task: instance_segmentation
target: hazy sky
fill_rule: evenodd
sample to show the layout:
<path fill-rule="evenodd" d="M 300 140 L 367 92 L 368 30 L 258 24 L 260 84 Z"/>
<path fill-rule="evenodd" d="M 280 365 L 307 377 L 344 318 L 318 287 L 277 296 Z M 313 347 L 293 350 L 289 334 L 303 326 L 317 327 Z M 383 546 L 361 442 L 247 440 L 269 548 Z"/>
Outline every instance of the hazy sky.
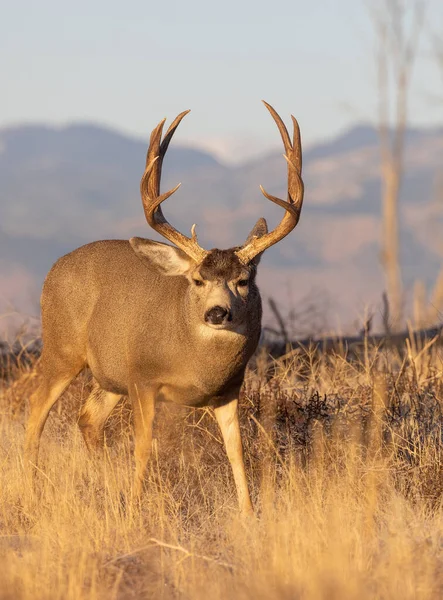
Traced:
<path fill-rule="evenodd" d="M 373 37 L 367 6 L 378 0 L 226 0 L 219 2 L 204 0 L 125 1 L 95 0 L 69 2 L 57 0 L 0 0 L 2 17 L 0 21 L 1 126 L 23 122 L 63 123 L 82 120 L 95 121 L 144 138 L 162 116 L 172 118 L 183 109 L 192 108 L 192 113 L 184 122 L 179 135 L 181 142 L 196 142 L 215 149 L 222 155 L 238 160 L 279 142 L 269 116 L 259 101 L 266 98 L 286 118 L 292 112 L 299 118 L 305 144 L 330 136 L 349 124 L 374 117 L 376 103 Z M 423 37 L 422 52 L 416 68 L 410 116 L 413 123 L 443 122 L 443 79 L 437 69 L 429 45 L 431 32 L 443 34 L 443 1 L 431 0 L 427 25 Z"/>

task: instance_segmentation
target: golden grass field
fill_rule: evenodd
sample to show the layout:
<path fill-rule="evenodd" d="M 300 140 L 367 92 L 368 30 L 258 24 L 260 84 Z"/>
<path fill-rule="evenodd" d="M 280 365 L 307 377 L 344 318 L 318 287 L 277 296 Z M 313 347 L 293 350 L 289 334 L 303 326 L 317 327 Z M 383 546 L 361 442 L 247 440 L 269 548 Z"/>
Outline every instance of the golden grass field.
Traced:
<path fill-rule="evenodd" d="M 209 410 L 187 410 L 168 405 L 158 407 L 154 451 L 141 506 L 131 501 L 131 409 L 123 400 L 112 415 L 106 431 L 106 460 L 88 457 L 76 420 L 90 385 L 86 375 L 80 376 L 52 410 L 43 435 L 37 493 L 33 493 L 25 477 L 22 450 L 28 396 L 39 380 L 35 367 L 7 367 L 0 386 L 0 596 L 1 600 L 173 598 L 341 599 L 439 598 L 443 596 L 442 351 L 433 344 L 421 350 L 410 346 L 404 358 L 380 351 L 368 351 L 358 364 L 337 356 L 301 362 L 296 358 L 275 363 L 273 377 L 265 376 L 264 359 L 259 359 L 257 370 L 249 372 L 242 399 L 242 422 L 247 468 L 257 519 L 244 519 L 238 514 L 232 476 L 217 427 Z"/>

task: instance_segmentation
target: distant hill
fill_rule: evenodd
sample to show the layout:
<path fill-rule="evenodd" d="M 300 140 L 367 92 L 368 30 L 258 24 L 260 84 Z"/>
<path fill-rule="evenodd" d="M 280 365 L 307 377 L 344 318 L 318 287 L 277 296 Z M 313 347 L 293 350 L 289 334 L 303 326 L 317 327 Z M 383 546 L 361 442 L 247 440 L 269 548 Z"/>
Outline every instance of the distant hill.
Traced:
<path fill-rule="evenodd" d="M 36 311 L 36 300 L 44 275 L 58 256 L 93 239 L 130 237 L 136 235 L 152 237 L 144 218 L 139 195 L 139 182 L 144 166 L 147 140 L 134 139 L 88 123 L 59 128 L 31 125 L 0 129 L 0 301 L 12 300 L 20 309 Z M 383 279 L 379 261 L 380 203 L 379 154 L 375 129 L 358 125 L 334 139 L 307 149 L 304 154 L 305 204 L 301 221 L 296 231 L 283 242 L 266 253 L 260 275 L 261 286 L 265 296 L 271 294 L 282 304 L 300 311 L 305 298 L 326 299 L 331 327 L 336 325 L 335 313 L 345 325 L 363 315 L 365 306 L 377 306 L 383 286 Z M 179 131 L 170 148 L 164 167 L 164 189 L 182 180 L 182 188 L 165 204 L 166 215 L 178 228 L 188 230 L 195 221 L 202 245 L 226 247 L 241 243 L 259 216 L 265 216 L 273 227 L 281 216 L 281 210 L 264 199 L 258 187 L 261 182 L 271 193 L 286 196 L 286 170 L 281 154 L 274 154 L 233 167 L 224 166 L 206 151 L 181 147 Z M 415 279 L 420 278 L 431 286 L 442 262 L 441 231 L 441 194 L 443 143 L 443 130 L 414 130 L 408 132 L 401 219 L 402 258 L 406 288 L 410 289 Z"/>

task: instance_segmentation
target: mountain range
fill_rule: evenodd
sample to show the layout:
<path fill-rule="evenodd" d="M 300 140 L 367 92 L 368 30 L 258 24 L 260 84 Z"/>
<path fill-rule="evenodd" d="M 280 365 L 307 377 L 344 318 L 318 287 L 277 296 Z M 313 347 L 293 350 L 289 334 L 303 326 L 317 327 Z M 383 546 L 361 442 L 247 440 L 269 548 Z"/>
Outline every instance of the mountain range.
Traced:
<path fill-rule="evenodd" d="M 144 168 L 147 140 L 130 138 L 118 132 L 89 124 L 75 124 L 58 128 L 36 125 L 25 125 L 0 129 L 0 313 L 12 306 L 25 313 L 37 315 L 39 290 L 46 272 L 59 256 L 89 241 L 110 238 L 126 239 L 135 235 L 160 239 L 146 225 L 139 195 L 139 181 Z M 259 283 L 265 298 L 273 297 L 286 315 L 290 310 L 294 321 L 311 311 L 311 326 L 318 329 L 342 327 L 346 329 L 356 321 L 361 322 L 367 309 L 377 312 L 384 283 L 380 262 L 381 202 L 380 162 L 377 132 L 370 126 L 356 126 L 334 139 L 304 149 L 305 201 L 301 220 L 296 230 L 282 242 L 265 253 L 259 273 Z M 180 190 L 164 204 L 164 213 L 177 228 L 187 233 L 196 222 L 200 243 L 207 248 L 240 245 L 258 218 L 264 215 L 272 228 L 282 216 L 280 208 L 267 201 L 260 193 L 259 183 L 272 194 L 286 198 L 286 165 L 280 153 L 272 153 L 242 164 L 226 166 L 206 151 L 180 146 L 179 132 L 169 148 L 163 169 L 163 190 L 182 182 Z M 443 212 L 443 129 L 409 129 L 406 137 L 405 170 L 401 194 L 401 258 L 406 294 L 410 295 L 413 284 L 419 278 L 430 289 L 441 267 L 443 252 L 441 231 Z"/>

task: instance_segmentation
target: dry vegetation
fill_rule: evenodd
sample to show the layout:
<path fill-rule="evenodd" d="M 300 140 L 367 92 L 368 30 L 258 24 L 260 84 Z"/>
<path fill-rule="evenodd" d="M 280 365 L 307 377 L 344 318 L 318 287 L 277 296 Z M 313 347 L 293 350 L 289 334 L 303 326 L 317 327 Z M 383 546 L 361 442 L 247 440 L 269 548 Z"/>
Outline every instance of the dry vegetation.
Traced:
<path fill-rule="evenodd" d="M 250 483 L 258 519 L 243 521 L 237 512 L 234 485 L 219 433 L 210 411 L 190 411 L 167 405 L 159 407 L 153 458 L 141 507 L 131 501 L 131 410 L 123 400 L 107 425 L 106 460 L 89 459 L 75 422 L 90 385 L 86 376 L 78 378 L 52 411 L 43 436 L 38 494 L 33 495 L 24 476 L 22 450 L 27 397 L 39 379 L 33 367 L 8 367 L 0 389 L 0 556 L 0 598 L 19 599 L 240 598 L 441 598 L 443 594 L 443 542 L 442 409 L 443 397 L 441 351 L 435 344 L 422 350 L 410 347 L 405 359 L 370 350 L 359 364 L 337 356 L 311 360 L 287 359 L 274 364 L 272 378 L 262 358 L 249 374 L 242 399 L 242 421 Z"/>

